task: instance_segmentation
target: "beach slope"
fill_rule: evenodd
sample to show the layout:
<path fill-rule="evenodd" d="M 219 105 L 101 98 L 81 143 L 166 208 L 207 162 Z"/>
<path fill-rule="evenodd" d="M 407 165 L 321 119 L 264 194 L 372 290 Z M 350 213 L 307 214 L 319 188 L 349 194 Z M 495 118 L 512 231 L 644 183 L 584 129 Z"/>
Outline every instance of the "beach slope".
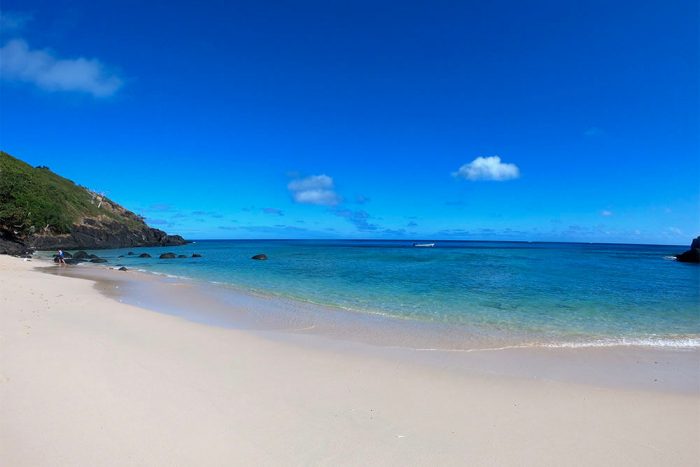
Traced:
<path fill-rule="evenodd" d="M 551 381 L 475 374 L 417 365 L 366 351 L 356 353 L 341 346 L 301 345 L 248 332 L 203 325 L 120 303 L 101 294 L 91 281 L 45 274 L 34 269 L 35 263 L 0 255 L 0 458 L 4 465 L 20 466 L 85 465 L 530 465 L 699 465 L 700 401 L 697 395 L 605 388 Z"/>

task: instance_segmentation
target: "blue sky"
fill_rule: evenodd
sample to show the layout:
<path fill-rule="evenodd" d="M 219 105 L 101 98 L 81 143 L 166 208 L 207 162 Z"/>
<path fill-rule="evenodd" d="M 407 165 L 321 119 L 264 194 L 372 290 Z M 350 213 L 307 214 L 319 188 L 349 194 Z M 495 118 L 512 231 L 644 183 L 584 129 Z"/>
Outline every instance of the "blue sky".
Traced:
<path fill-rule="evenodd" d="M 235 2 L 31 1 L 4 0 L 0 25 L 0 148 L 32 164 L 46 166 L 142 214 L 156 227 L 192 238 L 400 238 L 595 241 L 685 244 L 700 232 L 700 157 L 698 5 L 695 1 L 406 2 L 348 1 Z"/>

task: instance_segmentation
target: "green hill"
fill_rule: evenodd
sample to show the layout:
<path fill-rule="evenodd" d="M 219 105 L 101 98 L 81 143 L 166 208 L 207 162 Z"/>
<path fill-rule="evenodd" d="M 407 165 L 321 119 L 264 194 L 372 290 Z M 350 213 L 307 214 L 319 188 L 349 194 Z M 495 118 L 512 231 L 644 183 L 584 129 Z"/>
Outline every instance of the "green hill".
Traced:
<path fill-rule="evenodd" d="M 172 245 L 185 243 L 180 236 L 170 236 L 159 230 L 148 227 L 142 217 L 122 207 L 105 197 L 54 173 L 46 167 L 34 167 L 0 150 L 0 239 L 20 244 L 30 248 L 46 249 L 57 248 L 111 248 L 131 246 Z"/>

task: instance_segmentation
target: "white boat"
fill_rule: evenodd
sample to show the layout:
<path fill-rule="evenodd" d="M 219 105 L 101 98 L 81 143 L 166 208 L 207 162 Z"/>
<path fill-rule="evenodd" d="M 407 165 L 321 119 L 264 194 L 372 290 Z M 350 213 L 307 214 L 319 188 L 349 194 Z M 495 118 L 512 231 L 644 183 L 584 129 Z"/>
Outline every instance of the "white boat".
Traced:
<path fill-rule="evenodd" d="M 434 247 L 435 245 L 435 243 L 413 243 L 413 246 L 416 247 Z"/>

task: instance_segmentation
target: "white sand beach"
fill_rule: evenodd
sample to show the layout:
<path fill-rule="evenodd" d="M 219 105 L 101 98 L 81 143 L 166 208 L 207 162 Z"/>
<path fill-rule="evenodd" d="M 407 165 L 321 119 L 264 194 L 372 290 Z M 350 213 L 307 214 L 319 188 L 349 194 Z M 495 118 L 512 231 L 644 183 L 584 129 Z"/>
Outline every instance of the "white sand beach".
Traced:
<path fill-rule="evenodd" d="M 272 339 L 261 334 L 200 324 L 125 304 L 100 294 L 92 281 L 46 274 L 35 269 L 41 263 L 0 255 L 0 464 L 9 466 L 242 465 L 526 465 L 685 466 L 700 465 L 700 393 L 619 388 L 538 378 L 518 377 L 423 364 L 365 347 L 355 352 L 352 345 L 325 345 L 323 339 L 307 335 L 308 345 L 295 339 Z"/>

